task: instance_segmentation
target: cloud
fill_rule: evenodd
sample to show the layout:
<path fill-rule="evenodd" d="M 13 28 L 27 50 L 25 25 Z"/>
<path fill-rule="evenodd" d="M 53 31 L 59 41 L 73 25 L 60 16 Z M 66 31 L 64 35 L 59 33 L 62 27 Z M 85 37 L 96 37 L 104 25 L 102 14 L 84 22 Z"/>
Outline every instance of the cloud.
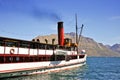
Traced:
<path fill-rule="evenodd" d="M 114 16 L 110 18 L 108 19 L 110 20 L 120 20 L 120 16 Z"/>

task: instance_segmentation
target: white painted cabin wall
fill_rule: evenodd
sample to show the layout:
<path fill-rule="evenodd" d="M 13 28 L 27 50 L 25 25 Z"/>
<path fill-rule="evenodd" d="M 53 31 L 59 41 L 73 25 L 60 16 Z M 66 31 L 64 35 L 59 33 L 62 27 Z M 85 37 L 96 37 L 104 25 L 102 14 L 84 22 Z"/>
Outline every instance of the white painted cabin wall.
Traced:
<path fill-rule="evenodd" d="M 53 54 L 53 50 L 37 49 L 33 49 L 23 48 L 19 48 L 19 49 L 16 47 L 5 47 L 5 54 L 10 54 L 10 50 L 13 49 L 14 49 L 14 54 L 25 54 L 36 55 L 40 54 L 38 55 L 52 55 Z M 68 53 L 66 54 L 68 55 L 72 55 L 70 54 L 76 55 L 78 53 L 75 51 L 63 51 Z M 0 54 L 4 54 L 4 47 L 2 46 L 0 46 Z M 54 49 L 54 52 L 58 51 L 62 51 L 64 50 L 60 50 L 56 49 L 55 51 Z"/>
<path fill-rule="evenodd" d="M 30 54 L 28 52 L 30 51 L 26 48 L 19 48 L 19 53 L 17 54 Z"/>
<path fill-rule="evenodd" d="M 0 46 L 0 54 L 4 54 L 4 47 Z"/>

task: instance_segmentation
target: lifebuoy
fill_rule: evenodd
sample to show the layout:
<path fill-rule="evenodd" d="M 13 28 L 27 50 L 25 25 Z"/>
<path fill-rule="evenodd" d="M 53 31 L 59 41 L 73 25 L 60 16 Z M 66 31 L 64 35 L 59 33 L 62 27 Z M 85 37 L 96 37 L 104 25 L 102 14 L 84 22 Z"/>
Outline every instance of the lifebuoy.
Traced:
<path fill-rule="evenodd" d="M 15 50 L 13 49 L 11 49 L 10 52 L 10 54 L 14 54 Z"/>

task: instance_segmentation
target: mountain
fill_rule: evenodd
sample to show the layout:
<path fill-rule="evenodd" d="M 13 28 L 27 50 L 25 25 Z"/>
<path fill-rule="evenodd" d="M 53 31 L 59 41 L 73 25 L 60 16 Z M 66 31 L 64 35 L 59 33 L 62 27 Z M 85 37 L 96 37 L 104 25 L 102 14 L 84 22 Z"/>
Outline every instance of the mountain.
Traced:
<path fill-rule="evenodd" d="M 114 44 L 114 45 L 110 47 L 110 49 L 116 52 L 120 53 L 120 44 Z"/>
<path fill-rule="evenodd" d="M 106 47 L 110 49 L 112 47 L 109 45 L 105 45 Z"/>
<path fill-rule="evenodd" d="M 87 56 L 96 57 L 120 57 L 120 54 L 119 53 L 112 50 L 104 45 L 104 44 L 96 42 L 96 41 L 91 38 L 87 37 L 83 37 L 83 35 L 80 40 L 79 47 L 80 50 L 85 49 L 87 54 L 89 55 Z M 38 39 L 40 42 L 45 43 L 45 39 L 49 40 L 48 41 L 48 44 L 52 44 L 52 39 L 55 39 L 55 44 L 58 44 L 58 39 L 57 34 L 50 34 L 52 35 L 38 36 L 34 38 L 36 42 Z M 73 43 L 75 43 L 76 37 L 74 32 L 70 32 L 72 33 L 67 33 L 65 34 L 65 38 L 71 38 Z"/>

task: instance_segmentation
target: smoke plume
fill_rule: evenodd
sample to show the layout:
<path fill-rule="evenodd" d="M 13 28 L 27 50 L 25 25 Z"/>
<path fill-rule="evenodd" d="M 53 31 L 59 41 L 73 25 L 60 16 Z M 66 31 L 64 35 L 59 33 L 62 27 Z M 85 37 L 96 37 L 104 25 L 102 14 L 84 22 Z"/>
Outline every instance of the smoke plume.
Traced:
<path fill-rule="evenodd" d="M 56 13 L 52 11 L 44 9 L 45 10 L 42 9 L 34 8 L 32 12 L 32 16 L 39 19 L 48 19 L 54 21 L 60 21 L 61 20 L 60 16 Z"/>
<path fill-rule="evenodd" d="M 36 5 L 35 1 L 33 0 L 34 1 L 30 0 L 1 0 L 0 3 L 0 8 L 1 12 L 12 13 L 10 12 L 14 13 L 25 14 L 33 17 L 40 20 L 43 19 L 47 19 L 53 21 L 57 21 L 61 20 L 60 16 L 55 12 L 49 9 L 44 8 L 46 9 L 39 7 L 41 6 Z"/>

